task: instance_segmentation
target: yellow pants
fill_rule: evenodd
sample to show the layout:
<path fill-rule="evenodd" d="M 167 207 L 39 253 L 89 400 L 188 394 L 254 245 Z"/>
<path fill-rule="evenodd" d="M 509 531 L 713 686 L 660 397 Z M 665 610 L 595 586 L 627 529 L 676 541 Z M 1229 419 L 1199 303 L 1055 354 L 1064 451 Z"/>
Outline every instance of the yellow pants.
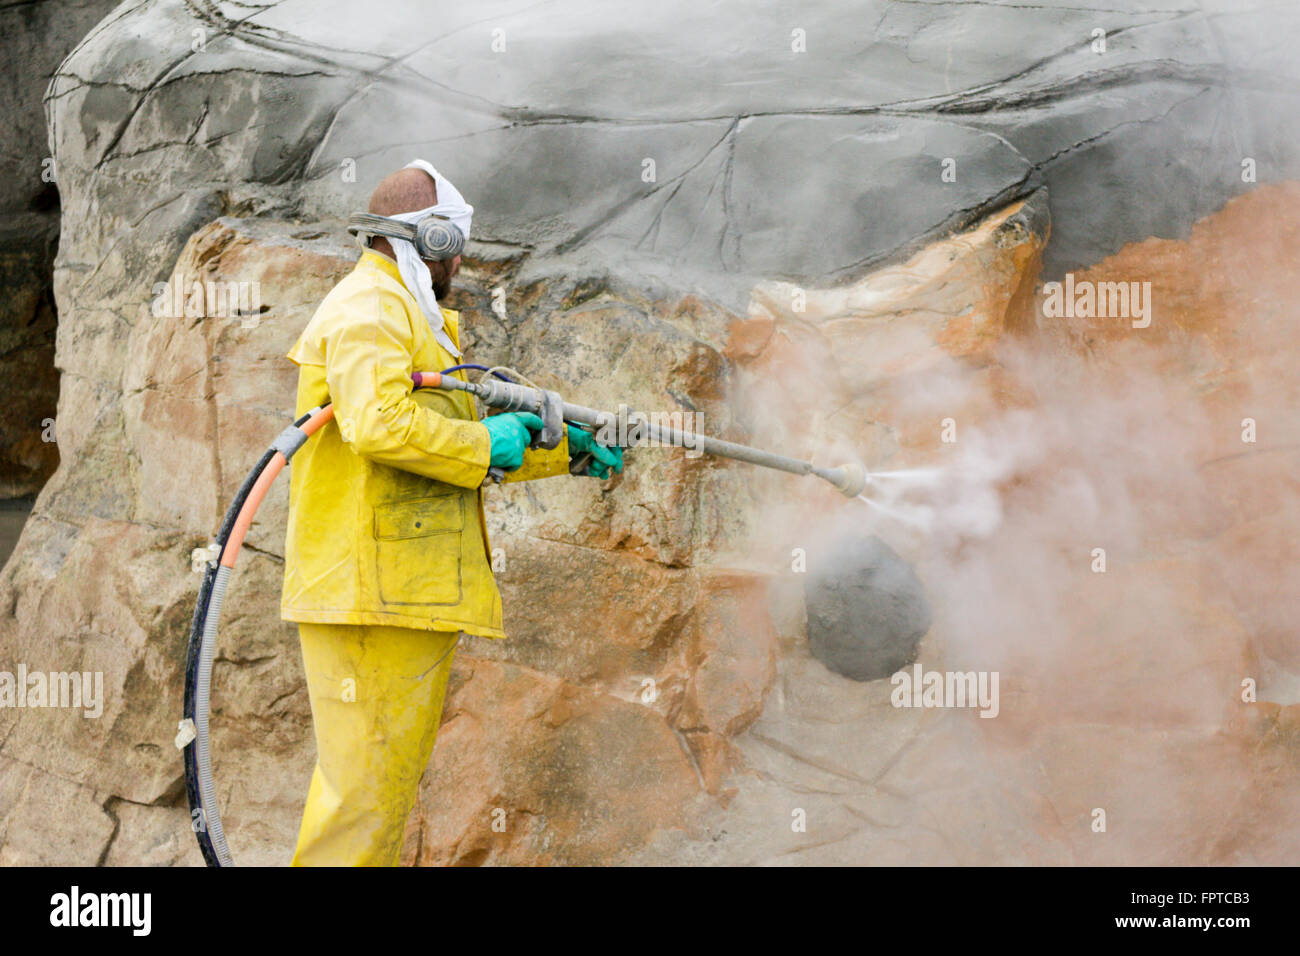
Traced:
<path fill-rule="evenodd" d="M 317 761 L 310 785 L 292 866 L 392 866 L 398 864 L 406 819 L 415 801 L 419 782 L 433 750 L 458 633 L 375 626 L 300 624 L 299 633 L 315 730 Z"/>

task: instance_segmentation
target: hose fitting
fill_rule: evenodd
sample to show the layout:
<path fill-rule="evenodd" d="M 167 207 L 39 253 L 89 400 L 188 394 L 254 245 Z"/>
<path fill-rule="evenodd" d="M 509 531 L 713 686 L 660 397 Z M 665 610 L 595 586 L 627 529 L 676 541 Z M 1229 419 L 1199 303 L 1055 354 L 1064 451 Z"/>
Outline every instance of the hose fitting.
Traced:
<path fill-rule="evenodd" d="M 833 468 L 825 469 L 814 469 L 814 473 L 830 483 L 847 498 L 854 498 L 862 494 L 865 489 L 867 481 L 867 474 L 864 466 L 856 462 L 850 462 Z"/>

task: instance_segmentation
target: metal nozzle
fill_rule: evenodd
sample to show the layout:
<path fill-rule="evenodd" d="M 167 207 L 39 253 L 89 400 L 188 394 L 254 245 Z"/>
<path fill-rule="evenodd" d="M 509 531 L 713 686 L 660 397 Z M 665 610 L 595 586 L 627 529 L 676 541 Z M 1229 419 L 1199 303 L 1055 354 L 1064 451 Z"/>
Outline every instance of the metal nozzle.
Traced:
<path fill-rule="evenodd" d="M 840 493 L 849 498 L 854 498 L 860 495 L 865 489 L 867 481 L 867 474 L 865 469 L 860 463 L 850 462 L 839 466 L 828 469 L 814 469 L 815 474 L 834 485 Z"/>

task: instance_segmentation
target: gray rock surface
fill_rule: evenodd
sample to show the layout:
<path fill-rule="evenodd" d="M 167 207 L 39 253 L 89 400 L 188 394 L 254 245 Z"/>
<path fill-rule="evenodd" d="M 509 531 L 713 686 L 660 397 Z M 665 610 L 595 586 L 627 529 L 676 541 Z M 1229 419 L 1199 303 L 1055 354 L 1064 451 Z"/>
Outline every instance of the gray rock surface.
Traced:
<path fill-rule="evenodd" d="M 118 0 L 38 1 L 0 5 L 0 70 L 7 79 L 0 88 L 0 226 L 0 368 L 0 406 L 6 410 L 0 425 L 0 499 L 34 495 L 57 466 L 58 456 L 51 429 L 59 386 L 54 368 L 55 314 L 52 280 L 53 262 L 59 230 L 59 198 L 46 129 L 43 97 L 52 74 L 77 43 Z"/>
<path fill-rule="evenodd" d="M 0 65 L 7 80 L 0 89 L 0 128 L 5 146 L 0 152 L 0 216 L 6 217 L 27 212 L 55 211 L 54 223 L 57 227 L 57 198 L 53 184 L 42 178 L 43 160 L 50 156 L 43 100 L 51 77 L 64 59 L 106 14 L 118 4 L 119 0 L 38 0 L 5 4 L 0 9 Z"/>
<path fill-rule="evenodd" d="M 919 644 L 931 624 L 931 613 L 921 582 L 903 559 L 879 537 L 855 533 L 843 535 L 818 554 L 826 555 L 822 560 L 811 559 L 805 588 L 808 619 L 807 632 L 812 655 L 833 671 L 859 682 L 887 677 L 915 660 Z"/>
<path fill-rule="evenodd" d="M 1283 6 L 1243 9 L 1232 0 L 1163 0 L 1121 4 L 888 2 L 745 5 L 745 11 L 678 1 L 604 14 L 590 4 L 497 2 L 440 10 L 435 20 L 417 0 L 394 0 L 379 15 L 368 5 L 287 0 L 263 5 L 148 0 L 119 7 L 65 66 L 53 89 L 55 139 L 81 192 L 113 188 L 113 203 L 154 234 L 186 234 L 219 204 L 285 202 L 313 216 L 335 216 L 358 205 L 383 173 L 419 153 L 440 165 L 477 207 L 476 236 L 528 250 L 537 269 L 617 269 L 720 288 L 738 276 L 779 276 L 818 284 L 847 277 L 1046 182 L 1058 227 L 1047 255 L 1048 272 L 1092 262 L 1133 239 L 1175 235 L 1243 189 L 1241 160 L 1255 158 L 1261 183 L 1297 174 L 1291 144 L 1300 128 L 1295 60 L 1275 38 L 1300 31 L 1300 10 Z M 955 182 L 941 179 L 944 159 L 955 161 Z M 643 179 L 645 161 L 654 160 L 654 181 Z"/>

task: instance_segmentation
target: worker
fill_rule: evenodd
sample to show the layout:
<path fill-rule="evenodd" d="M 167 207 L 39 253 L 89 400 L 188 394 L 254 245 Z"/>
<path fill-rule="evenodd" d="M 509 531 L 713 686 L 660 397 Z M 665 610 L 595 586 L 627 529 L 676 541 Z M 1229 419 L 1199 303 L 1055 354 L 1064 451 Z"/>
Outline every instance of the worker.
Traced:
<path fill-rule="evenodd" d="M 332 401 L 335 416 L 293 457 L 281 616 L 297 623 L 318 750 L 292 864 L 297 865 L 397 865 L 407 818 L 433 749 L 455 649 L 462 634 L 503 639 L 501 599 L 493 576 L 480 489 L 491 467 L 509 473 L 524 466 L 541 419 L 529 413 L 505 413 L 478 420 L 471 396 L 464 391 L 412 390 L 411 372 L 442 370 L 462 363 L 458 312 L 442 308 L 462 258 L 425 258 L 419 243 L 380 228 L 358 237 L 364 248 L 356 267 L 327 294 L 288 356 L 299 367 L 297 414 Z M 372 194 L 368 211 L 398 224 L 430 223 L 463 242 L 469 235 L 473 208 L 433 166 L 418 160 L 382 180 Z M 602 479 L 623 469 L 621 450 L 595 444 L 589 433 L 568 427 L 568 456 L 590 462 L 587 473 Z"/>

